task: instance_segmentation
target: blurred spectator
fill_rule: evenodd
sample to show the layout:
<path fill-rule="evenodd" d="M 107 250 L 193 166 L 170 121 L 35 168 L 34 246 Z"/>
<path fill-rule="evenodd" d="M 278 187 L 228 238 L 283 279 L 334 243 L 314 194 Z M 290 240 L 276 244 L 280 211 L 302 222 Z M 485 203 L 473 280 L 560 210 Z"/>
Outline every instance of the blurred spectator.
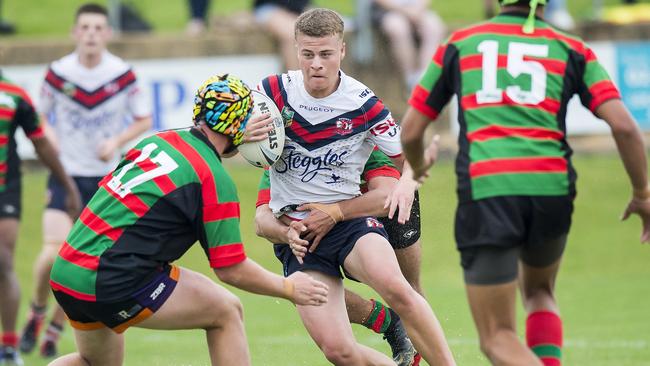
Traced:
<path fill-rule="evenodd" d="M 484 6 L 485 18 L 491 18 L 496 15 L 494 7 L 496 2 L 497 1 L 491 0 L 484 0 Z"/>
<path fill-rule="evenodd" d="M 575 23 L 573 18 L 566 8 L 566 4 L 565 0 L 552 0 L 547 3 L 545 11 L 545 18 L 548 22 L 554 26 L 564 30 L 571 30 L 575 27 Z"/>
<path fill-rule="evenodd" d="M 190 0 L 188 1 L 190 12 L 190 19 L 186 27 L 186 34 L 190 36 L 195 36 L 199 35 L 206 30 L 207 26 L 207 17 L 210 0 Z"/>
<path fill-rule="evenodd" d="M 2 7 L 3 1 L 0 0 L 0 34 L 12 34 L 15 32 L 15 28 L 13 24 L 5 21 L 4 20 L 2 16 Z"/>
<path fill-rule="evenodd" d="M 402 75 L 409 90 L 413 88 L 428 65 L 438 45 L 442 42 L 446 32 L 445 25 L 439 16 L 429 9 L 430 0 L 374 0 L 373 19 L 387 37 L 389 41 L 393 55 L 400 69 Z"/>
<path fill-rule="evenodd" d="M 278 41 L 281 55 L 284 63 L 285 69 L 290 70 L 294 70 L 298 69 L 298 62 L 295 47 L 294 24 L 296 19 L 306 8 L 309 4 L 311 0 L 255 0 L 253 8 L 256 22 L 273 36 Z"/>

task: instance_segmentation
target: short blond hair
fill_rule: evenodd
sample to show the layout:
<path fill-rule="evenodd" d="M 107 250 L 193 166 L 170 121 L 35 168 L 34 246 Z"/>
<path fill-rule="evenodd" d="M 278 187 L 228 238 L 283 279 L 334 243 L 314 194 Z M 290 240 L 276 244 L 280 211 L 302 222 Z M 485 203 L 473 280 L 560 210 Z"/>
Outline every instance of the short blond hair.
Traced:
<path fill-rule="evenodd" d="M 344 24 L 342 17 L 336 12 L 332 10 L 324 8 L 314 8 L 302 13 L 297 19 L 295 23 L 295 28 L 294 32 L 296 38 L 300 33 L 310 37 L 316 37 L 320 38 L 334 35 L 338 35 L 340 39 L 343 38 Z"/>

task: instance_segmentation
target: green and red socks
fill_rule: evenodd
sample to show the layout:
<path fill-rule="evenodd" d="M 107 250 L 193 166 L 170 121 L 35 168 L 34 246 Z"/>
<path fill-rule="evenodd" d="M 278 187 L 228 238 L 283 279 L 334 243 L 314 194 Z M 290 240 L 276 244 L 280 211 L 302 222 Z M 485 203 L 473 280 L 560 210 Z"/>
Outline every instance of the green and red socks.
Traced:
<path fill-rule="evenodd" d="M 4 332 L 2 333 L 1 334 L 1 345 L 4 347 L 18 348 L 17 347 L 19 339 L 16 333 L 14 332 Z"/>
<path fill-rule="evenodd" d="M 529 314 L 526 323 L 526 337 L 528 346 L 540 359 L 545 366 L 561 366 L 562 342 L 562 322 L 560 317 L 555 313 L 548 311 L 538 311 Z"/>
<path fill-rule="evenodd" d="M 399 320 L 399 316 L 391 309 L 387 307 L 377 300 L 371 299 L 372 305 L 372 310 L 363 323 L 364 326 L 372 330 L 377 333 L 385 333 L 393 324 Z"/>

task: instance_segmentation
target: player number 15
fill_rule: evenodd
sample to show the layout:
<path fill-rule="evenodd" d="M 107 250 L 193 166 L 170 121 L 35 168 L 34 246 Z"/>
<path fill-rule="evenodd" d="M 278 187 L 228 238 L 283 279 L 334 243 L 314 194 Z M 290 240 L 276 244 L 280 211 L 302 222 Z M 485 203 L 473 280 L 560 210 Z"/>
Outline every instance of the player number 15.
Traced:
<path fill-rule="evenodd" d="M 546 97 L 547 72 L 543 65 L 537 61 L 524 59 L 528 56 L 537 57 L 547 57 L 549 52 L 549 45 L 544 45 L 513 42 L 508 44 L 507 63 L 506 70 L 514 79 L 523 74 L 531 75 L 531 90 L 523 90 L 519 85 L 511 85 L 506 87 L 506 95 L 515 102 L 521 104 L 536 105 L 544 101 Z M 485 40 L 479 44 L 477 49 L 482 55 L 482 89 L 476 93 L 477 104 L 500 103 L 503 99 L 503 89 L 498 88 L 497 81 L 498 60 L 499 56 L 499 42 L 494 40 Z"/>

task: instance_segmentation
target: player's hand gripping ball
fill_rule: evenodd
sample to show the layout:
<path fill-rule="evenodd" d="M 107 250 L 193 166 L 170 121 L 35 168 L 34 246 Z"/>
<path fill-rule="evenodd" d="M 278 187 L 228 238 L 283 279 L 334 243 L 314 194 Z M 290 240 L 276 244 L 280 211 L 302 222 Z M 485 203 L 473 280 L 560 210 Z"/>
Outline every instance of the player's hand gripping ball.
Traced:
<path fill-rule="evenodd" d="M 284 146 L 285 137 L 284 122 L 281 114 L 273 101 L 263 93 L 256 90 L 252 90 L 253 104 L 252 118 L 265 114 L 270 114 L 272 121 L 272 125 L 267 138 L 260 141 L 243 143 L 237 147 L 242 156 L 251 164 L 257 167 L 263 168 L 271 166 L 278 160 L 282 153 Z"/>

